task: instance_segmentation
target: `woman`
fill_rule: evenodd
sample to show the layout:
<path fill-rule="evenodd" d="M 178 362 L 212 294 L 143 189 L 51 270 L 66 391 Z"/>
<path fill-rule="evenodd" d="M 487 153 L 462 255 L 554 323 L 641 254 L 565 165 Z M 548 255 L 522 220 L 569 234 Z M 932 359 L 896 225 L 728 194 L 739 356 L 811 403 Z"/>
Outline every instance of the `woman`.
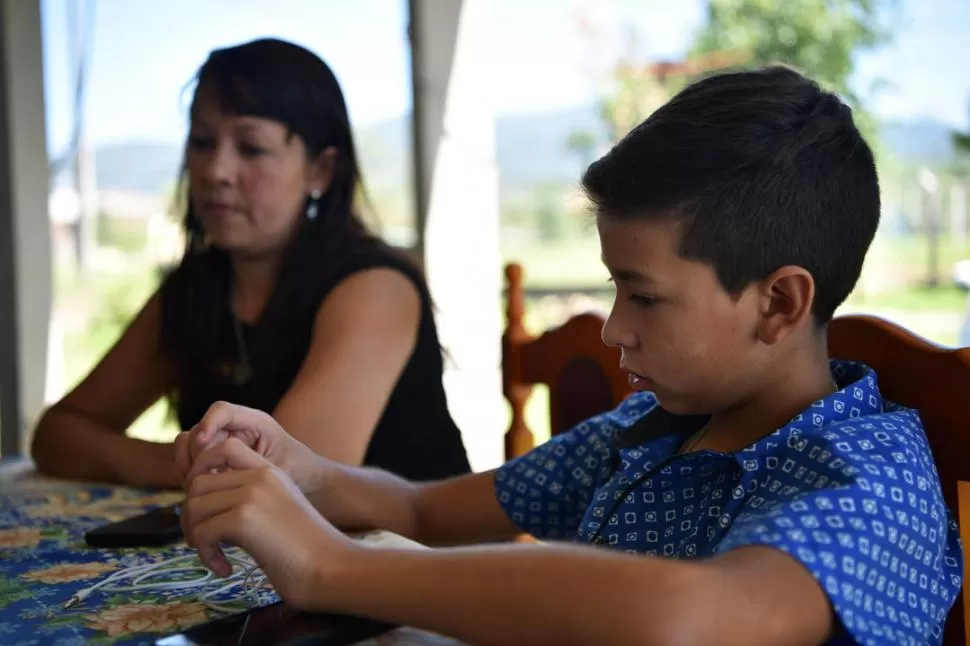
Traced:
<path fill-rule="evenodd" d="M 160 397 L 169 396 L 183 431 L 197 422 L 212 403 L 225 400 L 263 409 L 320 454 L 347 464 L 375 465 L 417 479 L 435 479 L 469 471 L 459 431 L 448 413 L 441 380 L 442 360 L 426 283 L 413 264 L 366 232 L 354 204 L 362 184 L 347 110 L 338 82 L 326 64 L 308 50 L 280 40 L 264 39 L 213 52 L 198 72 L 185 159 L 187 248 L 181 262 L 88 377 L 43 415 L 34 434 L 32 454 L 40 471 L 63 477 L 117 481 L 139 486 L 173 487 L 180 484 L 171 446 L 126 438 L 124 430 Z"/>

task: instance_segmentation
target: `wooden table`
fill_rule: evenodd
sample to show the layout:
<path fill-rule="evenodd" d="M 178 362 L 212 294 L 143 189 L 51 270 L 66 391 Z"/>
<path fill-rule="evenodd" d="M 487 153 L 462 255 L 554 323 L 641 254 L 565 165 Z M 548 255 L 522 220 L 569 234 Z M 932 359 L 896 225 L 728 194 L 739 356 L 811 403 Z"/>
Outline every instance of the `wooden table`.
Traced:
<path fill-rule="evenodd" d="M 9 646 L 43 644 L 98 644 L 153 645 L 156 639 L 221 616 L 185 591 L 153 591 L 108 595 L 95 592 L 85 602 L 66 611 L 63 605 L 73 594 L 121 568 L 192 553 L 183 543 L 163 548 L 112 550 L 91 549 L 83 542 L 83 534 L 94 527 L 141 513 L 152 508 L 180 502 L 182 493 L 150 491 L 105 484 L 71 482 L 43 477 L 25 460 L 0 460 L 0 643 Z M 370 646 L 459 646 L 459 642 L 419 630 L 401 628 L 360 644 Z"/>

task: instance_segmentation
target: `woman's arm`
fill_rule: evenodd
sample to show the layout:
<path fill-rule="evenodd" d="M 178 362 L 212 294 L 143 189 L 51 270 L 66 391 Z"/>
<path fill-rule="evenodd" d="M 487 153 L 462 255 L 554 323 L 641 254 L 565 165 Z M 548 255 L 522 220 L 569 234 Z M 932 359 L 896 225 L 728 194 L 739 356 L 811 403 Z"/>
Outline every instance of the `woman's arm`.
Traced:
<path fill-rule="evenodd" d="M 35 430 L 32 445 L 32 456 L 39 470 L 50 475 L 79 479 L 121 482 L 137 486 L 178 487 L 181 482 L 175 463 L 173 445 L 148 442 L 126 437 L 124 432 L 145 410 L 167 392 L 174 384 L 174 370 L 169 360 L 165 359 L 159 349 L 159 336 L 161 316 L 160 297 L 156 292 L 136 316 L 117 342 L 81 383 L 44 413 Z"/>
<path fill-rule="evenodd" d="M 338 284 L 325 299 L 317 314 L 308 354 L 295 380 L 274 411 L 273 416 L 293 436 L 319 454 L 345 464 L 358 465 L 362 463 L 372 435 L 387 402 L 416 345 L 421 313 L 420 297 L 413 283 L 398 271 L 384 267 L 369 269 L 353 274 Z"/>

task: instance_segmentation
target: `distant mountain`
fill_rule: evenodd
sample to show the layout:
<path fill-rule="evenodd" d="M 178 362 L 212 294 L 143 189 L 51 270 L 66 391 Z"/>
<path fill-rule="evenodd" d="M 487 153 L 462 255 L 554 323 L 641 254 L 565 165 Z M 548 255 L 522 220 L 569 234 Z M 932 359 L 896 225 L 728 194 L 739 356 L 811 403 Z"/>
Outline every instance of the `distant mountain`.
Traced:
<path fill-rule="evenodd" d="M 553 112 L 516 116 L 500 117 L 496 123 L 497 154 L 503 191 L 527 189 L 539 183 L 577 183 L 586 164 L 577 153 L 568 148 L 567 141 L 571 134 L 582 131 L 597 135 L 603 130 L 594 108 L 580 108 Z"/>
<path fill-rule="evenodd" d="M 542 183 L 576 183 L 583 169 L 583 160 L 567 147 L 567 138 L 576 131 L 600 132 L 600 125 L 593 107 L 525 115 L 499 117 L 496 123 L 501 189 L 503 194 L 528 189 Z M 128 144 L 113 144 L 100 147 L 96 150 L 97 180 L 100 188 L 156 193 L 166 192 L 174 181 L 181 159 L 181 145 L 154 142 L 137 142 Z M 393 187 L 409 176 L 411 159 L 409 120 L 403 117 L 362 128 L 355 134 L 368 184 L 374 187 Z M 887 145 L 898 157 L 914 163 L 941 164 L 953 160 L 954 152 L 948 127 L 938 122 L 925 119 L 911 122 L 891 122 L 884 127 L 883 136 Z"/>
<path fill-rule="evenodd" d="M 111 144 L 98 147 L 95 151 L 96 179 L 99 189 L 118 189 L 127 191 L 160 194 L 166 193 L 175 184 L 182 159 L 182 146 L 159 142 L 135 142 Z"/>
<path fill-rule="evenodd" d="M 943 164 L 953 160 L 956 154 L 952 138 L 952 131 L 949 126 L 930 119 L 921 119 L 908 122 L 890 122 L 884 125 L 881 132 L 884 143 L 897 157 L 908 162 L 932 165 Z"/>
<path fill-rule="evenodd" d="M 412 160 L 410 123 L 408 118 L 402 117 L 356 129 L 355 138 L 361 165 L 368 185 L 375 188 L 399 185 L 403 181 L 409 181 Z"/>
<path fill-rule="evenodd" d="M 502 191 L 526 189 L 540 183 L 550 182 L 569 183 L 578 181 L 583 166 L 582 161 L 566 145 L 567 138 L 576 131 L 599 132 L 600 125 L 593 109 L 581 108 L 541 114 L 499 117 L 496 121 L 496 142 Z M 357 132 L 356 139 L 368 181 L 371 185 L 385 185 L 399 182 L 409 171 L 411 162 L 410 139 L 410 122 L 406 117 L 372 125 Z"/>

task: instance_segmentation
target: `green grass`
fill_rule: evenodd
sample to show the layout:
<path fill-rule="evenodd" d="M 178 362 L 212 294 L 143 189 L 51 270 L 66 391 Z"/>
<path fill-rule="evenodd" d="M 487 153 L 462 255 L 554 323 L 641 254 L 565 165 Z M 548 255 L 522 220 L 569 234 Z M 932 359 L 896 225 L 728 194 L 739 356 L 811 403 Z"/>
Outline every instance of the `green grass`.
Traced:
<path fill-rule="evenodd" d="M 101 214 L 97 219 L 97 233 L 98 243 L 103 246 L 113 247 L 126 252 L 133 253 L 141 252 L 146 246 L 148 242 L 148 224 L 145 220 L 138 218 L 122 218 Z"/>
<path fill-rule="evenodd" d="M 966 305 L 967 292 L 953 285 L 944 285 L 937 287 L 914 285 L 902 287 L 891 291 L 866 296 L 854 295 L 848 299 L 847 304 L 855 306 L 883 309 L 896 309 L 918 311 L 940 310 L 945 311 L 962 311 Z"/>
<path fill-rule="evenodd" d="M 591 230 L 589 236 L 582 239 L 565 242 L 554 245 L 537 245 L 527 248 L 504 250 L 503 255 L 503 263 L 516 262 L 522 266 L 524 285 L 531 287 L 548 287 L 574 286 L 593 287 L 606 286 L 608 274 L 600 261 L 600 248 L 595 232 Z"/>
<path fill-rule="evenodd" d="M 69 391 L 89 373 L 120 337 L 133 317 L 158 286 L 158 272 L 153 268 L 130 263 L 120 271 L 102 270 L 83 277 L 78 276 L 72 269 L 60 266 L 55 274 L 57 307 L 69 317 L 78 317 L 86 322 L 78 328 L 66 330 L 63 341 L 63 363 L 65 391 Z M 169 441 L 177 430 L 168 413 L 166 401 L 159 401 L 145 412 L 128 431 L 130 436 L 156 441 Z"/>
<path fill-rule="evenodd" d="M 894 237 L 888 236 L 878 236 L 869 255 L 878 255 L 886 259 L 890 259 L 895 266 L 905 268 L 910 276 L 920 279 L 926 279 L 929 265 L 929 244 L 923 236 Z M 951 269 L 958 260 L 970 259 L 970 245 L 959 242 L 948 236 L 944 236 L 939 239 L 938 256 L 938 268 L 942 285 L 951 282 Z"/>
<path fill-rule="evenodd" d="M 57 273 L 56 295 L 58 307 L 68 317 L 76 317 L 85 321 L 85 325 L 75 331 L 69 331 L 64 337 L 65 355 L 65 381 L 71 387 L 93 367 L 92 358 L 101 356 L 114 344 L 135 314 L 148 298 L 157 286 L 157 274 L 151 269 L 140 268 L 131 263 L 121 271 L 102 270 L 83 277 L 62 271 Z"/>
<path fill-rule="evenodd" d="M 550 288 L 564 286 L 596 287 L 603 284 L 608 276 L 600 261 L 600 250 L 595 230 L 591 229 L 586 237 L 553 244 L 541 244 L 503 250 L 503 263 L 516 262 L 523 266 L 525 285 L 532 287 Z M 928 270 L 928 243 L 921 237 L 901 237 L 879 236 L 874 242 L 867 260 L 867 271 L 886 272 L 900 276 L 908 285 L 926 281 Z M 957 261 L 970 258 L 970 245 L 961 244 L 948 237 L 942 237 L 939 244 L 938 263 L 940 285 L 950 285 L 952 267 Z"/>

